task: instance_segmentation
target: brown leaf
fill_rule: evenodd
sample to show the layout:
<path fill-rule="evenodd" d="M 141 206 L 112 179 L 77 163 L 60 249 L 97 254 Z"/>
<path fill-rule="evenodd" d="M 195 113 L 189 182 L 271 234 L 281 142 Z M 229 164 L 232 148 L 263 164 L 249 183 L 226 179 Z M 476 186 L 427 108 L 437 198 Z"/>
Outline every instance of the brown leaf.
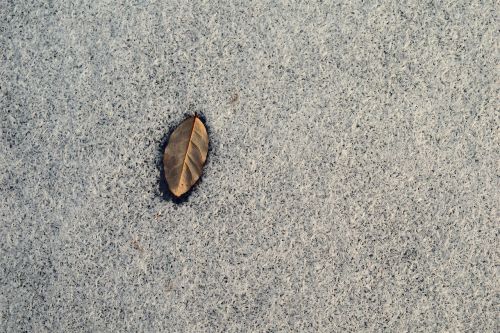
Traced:
<path fill-rule="evenodd" d="M 208 147 L 208 135 L 205 127 L 201 120 L 195 115 L 184 120 L 173 132 L 166 147 L 163 160 L 166 180 L 170 190 L 174 196 L 179 197 L 188 191 L 196 183 L 200 176 L 207 157 Z"/>

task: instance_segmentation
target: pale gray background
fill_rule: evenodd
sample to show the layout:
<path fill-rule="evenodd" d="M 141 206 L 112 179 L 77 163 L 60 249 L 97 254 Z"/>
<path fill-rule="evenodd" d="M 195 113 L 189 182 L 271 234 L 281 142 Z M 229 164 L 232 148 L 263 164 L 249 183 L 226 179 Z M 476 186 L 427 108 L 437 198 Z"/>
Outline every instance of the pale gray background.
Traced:
<path fill-rule="evenodd" d="M 497 245 L 498 171 L 497 6 L 494 1 L 355 1 L 348 2 L 296 1 L 0 1 L 0 330 L 7 332 L 404 332 L 492 332 L 498 329 Z M 158 195 L 158 151 L 162 137 L 190 111 L 202 111 L 207 117 L 213 148 L 203 181 L 185 204 L 176 205 Z"/>

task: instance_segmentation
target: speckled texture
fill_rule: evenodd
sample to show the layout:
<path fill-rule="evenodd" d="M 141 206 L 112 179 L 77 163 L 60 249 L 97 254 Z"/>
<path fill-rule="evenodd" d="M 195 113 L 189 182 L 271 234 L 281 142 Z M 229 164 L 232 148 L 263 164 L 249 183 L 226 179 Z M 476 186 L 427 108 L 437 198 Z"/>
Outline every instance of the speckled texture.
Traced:
<path fill-rule="evenodd" d="M 461 332 L 498 332 L 498 187 L 498 97 L 497 6 L 494 1 L 355 1 L 332 4 L 328 1 L 189 1 L 0 1 L 0 330 L 6 332 Z M 165 133 L 194 110 L 204 112 L 210 131 L 212 149 L 203 179 L 186 203 L 177 205 L 158 194 L 158 151 Z"/>

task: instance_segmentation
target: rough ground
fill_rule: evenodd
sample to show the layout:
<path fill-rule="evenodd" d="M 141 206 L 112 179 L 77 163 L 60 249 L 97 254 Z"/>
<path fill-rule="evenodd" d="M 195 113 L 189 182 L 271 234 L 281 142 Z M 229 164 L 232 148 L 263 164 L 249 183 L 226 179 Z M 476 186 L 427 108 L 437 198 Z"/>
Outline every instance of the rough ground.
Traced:
<path fill-rule="evenodd" d="M 0 331 L 11 332 L 446 332 L 498 332 L 498 150 L 498 6 L 495 1 L 355 1 L 348 2 L 314 1 L 85 1 L 0 1 Z M 211 153 L 203 180 L 185 203 L 178 205 L 159 195 L 159 149 L 166 132 L 194 110 L 205 114 L 211 135 Z"/>

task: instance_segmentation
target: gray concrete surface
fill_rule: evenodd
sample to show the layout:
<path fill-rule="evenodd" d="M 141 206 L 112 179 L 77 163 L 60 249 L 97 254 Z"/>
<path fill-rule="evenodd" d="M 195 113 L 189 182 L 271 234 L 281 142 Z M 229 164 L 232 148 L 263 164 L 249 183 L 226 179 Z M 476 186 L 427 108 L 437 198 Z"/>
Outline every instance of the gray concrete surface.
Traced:
<path fill-rule="evenodd" d="M 493 1 L 214 1 L 0 1 L 0 331 L 8 332 L 498 332 L 498 146 L 498 5 Z M 177 205 L 160 197 L 158 187 L 158 151 L 165 133 L 190 111 L 203 111 L 210 129 L 212 150 L 204 177 L 187 202 Z"/>

